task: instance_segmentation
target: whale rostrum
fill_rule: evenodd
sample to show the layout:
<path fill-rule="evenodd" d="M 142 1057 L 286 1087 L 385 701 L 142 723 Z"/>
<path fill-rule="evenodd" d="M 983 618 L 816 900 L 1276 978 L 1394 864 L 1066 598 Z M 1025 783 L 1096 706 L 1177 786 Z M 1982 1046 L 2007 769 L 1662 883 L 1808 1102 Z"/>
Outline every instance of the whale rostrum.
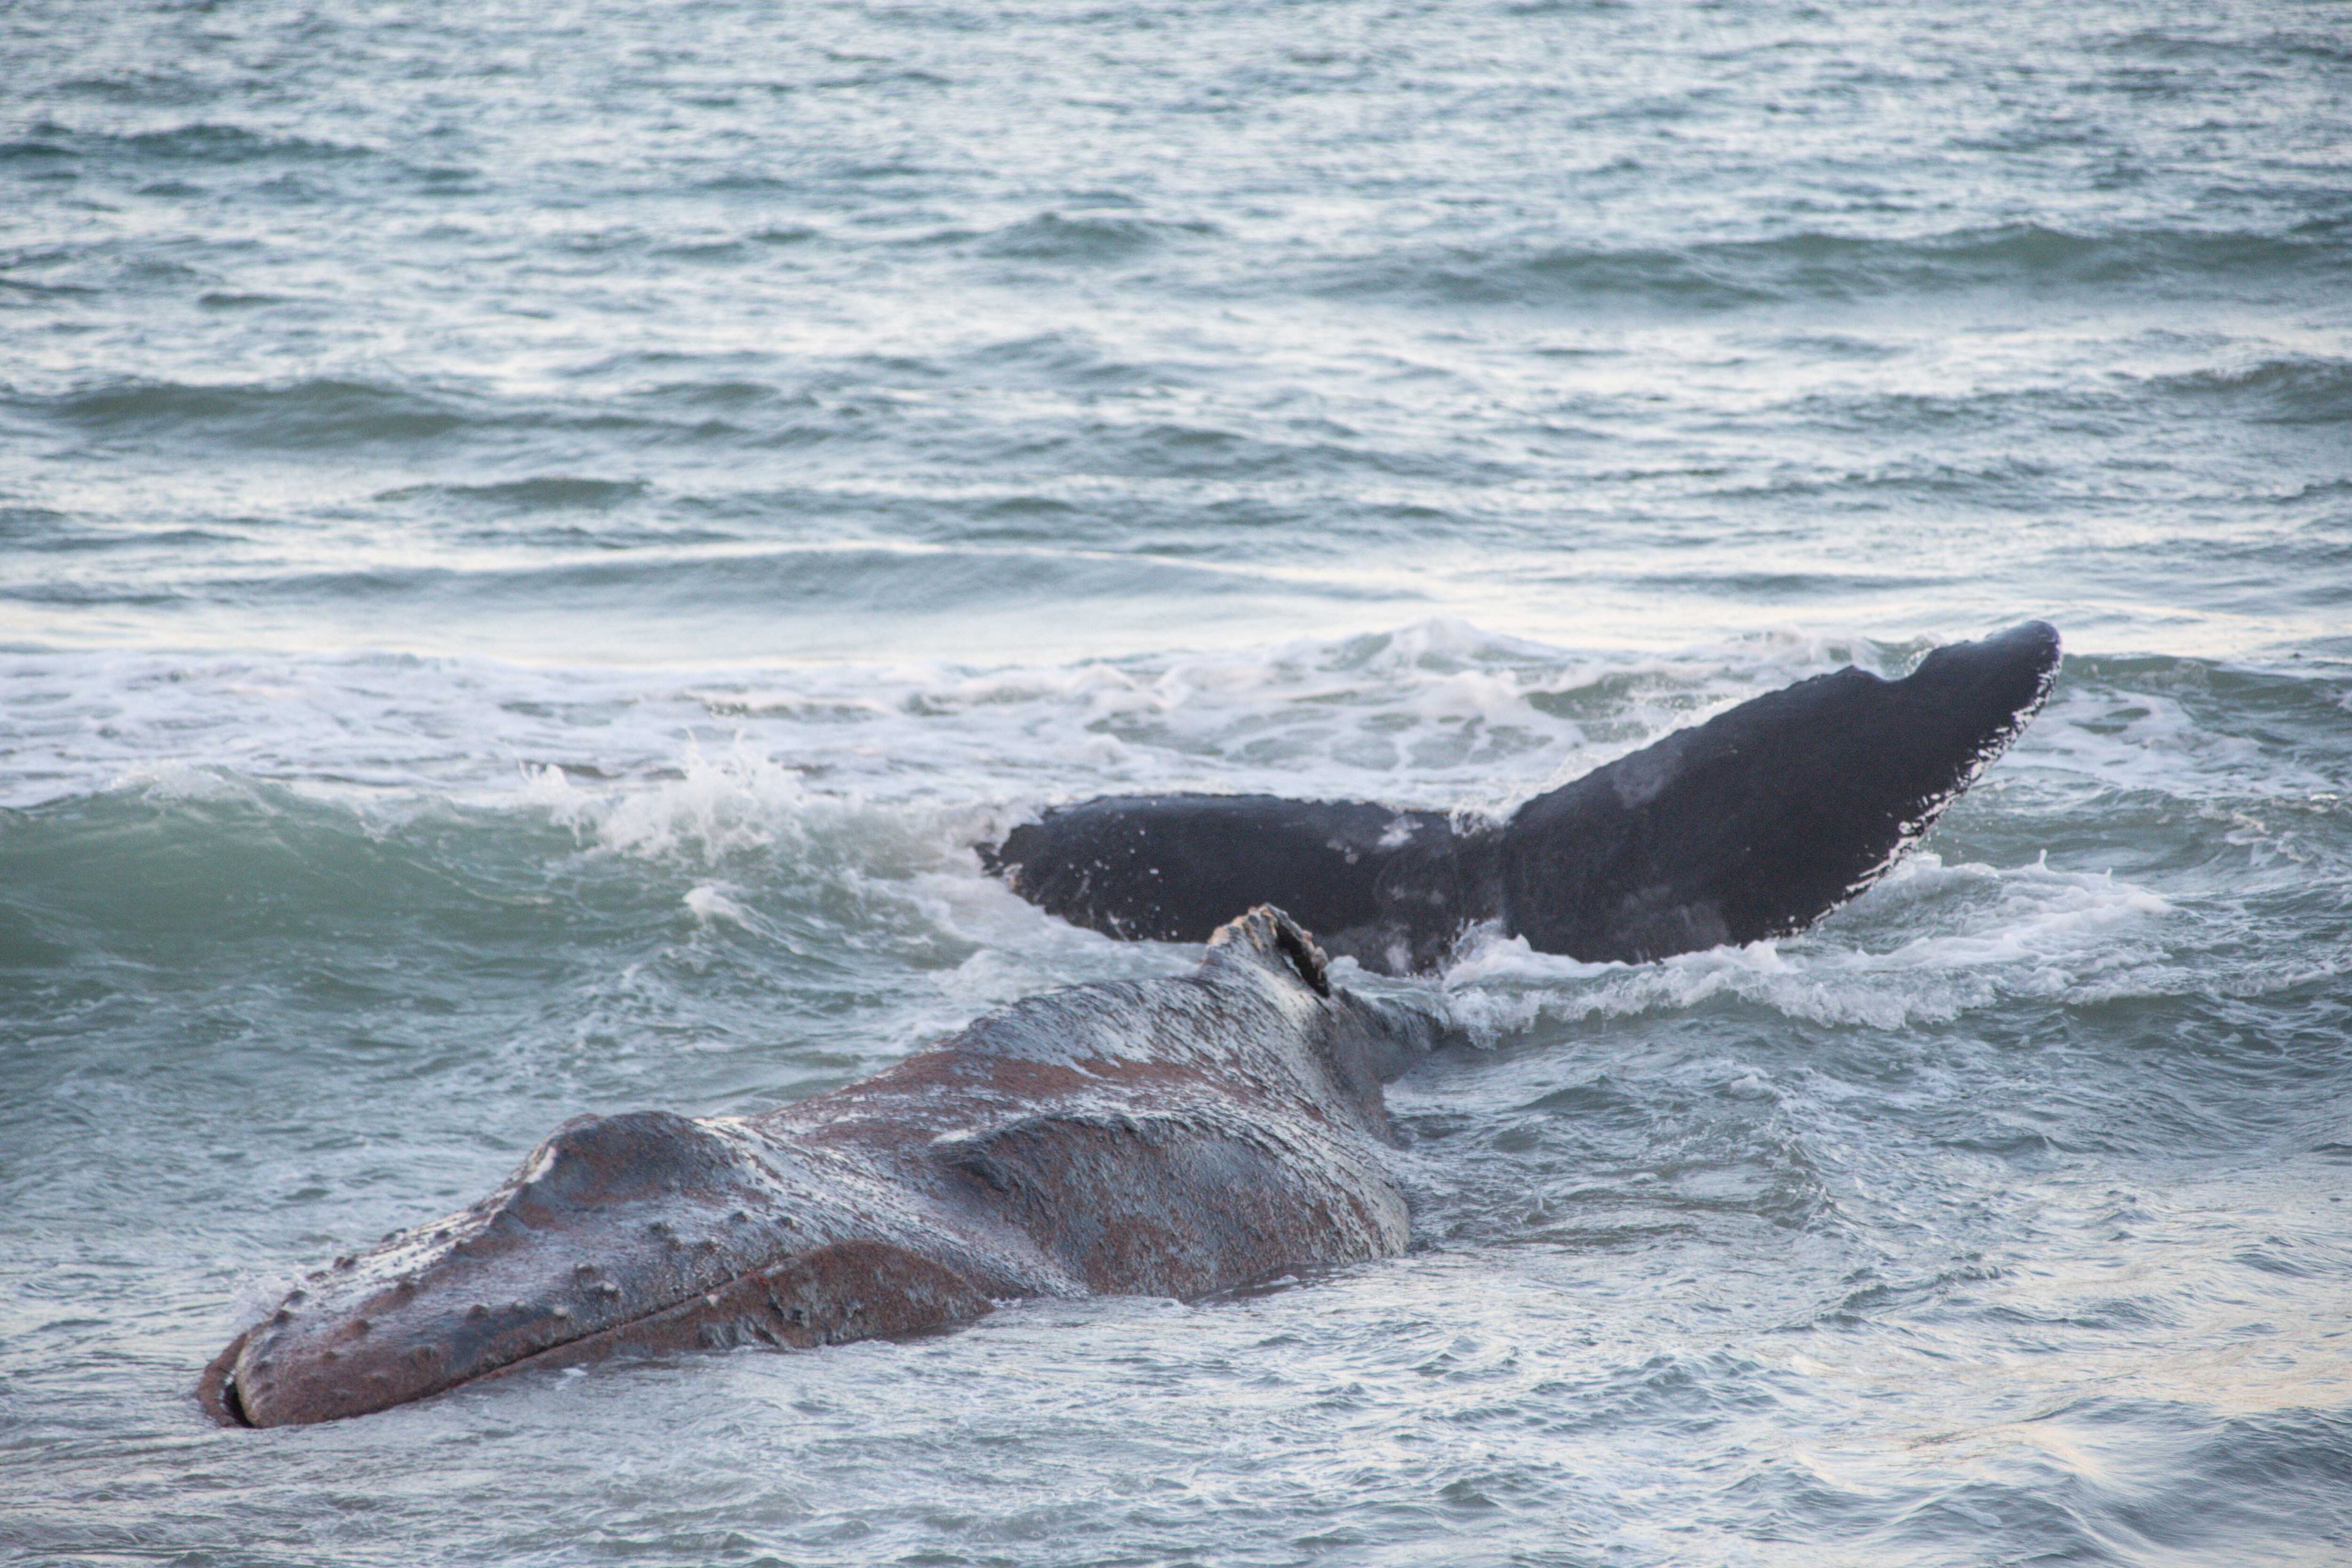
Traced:
<path fill-rule="evenodd" d="M 2047 623 L 2027 622 L 1991 637 L 1937 647 L 1900 680 L 1850 668 L 1753 699 L 1528 802 L 1500 826 L 1465 826 L 1446 813 L 1251 795 L 1111 796 L 1050 810 L 981 852 L 983 864 L 1024 898 L 1066 921 L 1124 939 L 1198 942 L 1240 909 L 1277 904 L 1316 932 L 1327 951 L 1383 973 L 1438 968 L 1467 929 L 1491 921 L 1540 951 L 1592 962 L 1644 962 L 1719 944 L 1767 940 L 1798 931 L 1877 879 L 2010 743 L 2045 700 L 2060 668 L 2060 637 Z"/>
<path fill-rule="evenodd" d="M 1220 928 L 1197 970 L 1181 977 L 1082 985 L 1015 1003 L 872 1078 L 760 1116 L 692 1119 L 656 1110 L 566 1122 L 489 1195 L 462 1212 L 408 1231 L 315 1273 L 229 1345 L 201 1379 L 198 1399 L 223 1424 L 289 1426 L 373 1412 L 519 1368 L 573 1365 L 614 1352 L 761 1344 L 805 1347 L 919 1331 L 971 1320 L 1007 1299 L 1118 1294 L 1198 1298 L 1301 1266 L 1344 1264 L 1399 1253 L 1409 1235 L 1405 1200 L 1381 1156 L 1391 1132 L 1380 1086 L 1443 1037 L 1437 1015 L 1333 988 L 1314 941 L 1279 911 L 1261 907 Z"/>

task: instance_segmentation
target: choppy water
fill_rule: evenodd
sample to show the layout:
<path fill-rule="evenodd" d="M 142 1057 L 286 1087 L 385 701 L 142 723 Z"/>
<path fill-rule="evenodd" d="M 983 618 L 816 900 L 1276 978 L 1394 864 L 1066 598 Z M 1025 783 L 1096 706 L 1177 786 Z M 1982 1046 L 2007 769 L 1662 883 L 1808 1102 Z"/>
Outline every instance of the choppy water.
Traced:
<path fill-rule="evenodd" d="M 176 5 L 16 0 L 0 19 L 0 1548 L 26 1561 L 944 1563 L 2328 1563 L 2352 1556 L 2352 52 L 2338 4 L 1425 4 Z M 1411 1256 L 1216 1301 L 1026 1305 L 919 1343 L 689 1358 L 509 1382 L 348 1425 L 217 1433 L 186 1397 L 198 1366 L 296 1270 L 483 1192 L 555 1121 L 583 1110 L 751 1110 L 848 1080 L 1003 1001 L 1059 983 L 1185 969 L 1185 949 L 1120 946 L 1049 921 L 981 877 L 967 845 L 1048 801 L 1142 787 L 1266 790 L 1493 810 L 1738 698 L 1853 660 L 1879 668 L 2034 613 L 2060 623 L 2071 653 L 2053 707 L 1900 875 L 1803 939 L 1626 970 L 1478 944 L 1437 985 L 1478 1038 L 1394 1086 L 1419 1246 Z"/>

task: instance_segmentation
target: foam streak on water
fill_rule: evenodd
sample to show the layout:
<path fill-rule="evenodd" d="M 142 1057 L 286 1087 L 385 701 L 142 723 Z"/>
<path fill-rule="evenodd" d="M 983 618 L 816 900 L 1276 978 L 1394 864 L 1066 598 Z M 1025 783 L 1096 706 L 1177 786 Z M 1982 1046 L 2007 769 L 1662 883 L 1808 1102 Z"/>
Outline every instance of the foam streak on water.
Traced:
<path fill-rule="evenodd" d="M 2333 1564 L 2352 1547 L 2352 64 L 2336 5 L 1048 4 L 82 4 L 0 7 L 0 1555 L 32 1562 L 1811 1564 Z M 583 1110 L 752 1111 L 848 1082 L 993 1006 L 1056 984 L 1187 970 L 1193 950 L 1115 943 L 1046 919 L 982 876 L 971 847 L 1046 805 L 1114 791 L 1272 791 L 1491 815 L 1737 700 L 1851 663 L 1897 675 L 1930 647 L 2037 614 L 2062 626 L 2069 657 L 2048 710 L 1891 878 L 1801 938 L 1635 967 L 1579 964 L 1482 931 L 1433 980 L 1346 979 L 1440 999 L 1469 1037 L 1392 1087 L 1417 1243 L 1410 1256 L 1212 1300 L 1029 1304 L 919 1342 L 656 1360 L 530 1379 L 316 1430 L 215 1433 L 186 1396 L 201 1363 L 305 1268 L 484 1192 L 556 1122 Z"/>

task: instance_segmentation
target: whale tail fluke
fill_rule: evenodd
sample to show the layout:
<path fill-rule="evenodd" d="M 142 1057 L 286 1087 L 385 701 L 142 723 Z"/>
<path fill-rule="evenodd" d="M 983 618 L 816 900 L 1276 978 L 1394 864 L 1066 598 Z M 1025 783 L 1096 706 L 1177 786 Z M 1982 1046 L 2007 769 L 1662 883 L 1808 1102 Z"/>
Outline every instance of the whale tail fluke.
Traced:
<path fill-rule="evenodd" d="M 1877 879 L 2011 742 L 2046 699 L 2060 667 L 2059 635 L 2038 620 L 1979 641 L 1941 647 L 1897 681 L 1851 668 L 1757 698 L 1526 803 L 1501 829 L 1460 829 L 1444 814 L 1358 804 L 1194 795 L 1108 797 L 1051 810 L 981 852 L 983 865 L 1031 902 L 1070 921 L 1124 939 L 1203 942 L 1223 922 L 1260 903 L 1276 903 L 1317 934 L 1325 951 L 1387 973 L 1434 969 L 1468 926 L 1493 919 L 1538 950 L 1591 961 L 1637 961 L 1793 933 Z"/>
<path fill-rule="evenodd" d="M 2060 667 L 2059 635 L 2044 622 L 2029 622 L 1990 638 L 1937 648 L 1906 678 L 1890 681 L 1851 667 L 1751 700 L 1526 804 L 1504 828 L 1498 856 L 1506 927 L 1538 949 L 1591 961 L 1646 961 L 1713 945 L 1764 940 L 1797 931 L 1875 881 L 2013 740 L 2046 699 Z"/>

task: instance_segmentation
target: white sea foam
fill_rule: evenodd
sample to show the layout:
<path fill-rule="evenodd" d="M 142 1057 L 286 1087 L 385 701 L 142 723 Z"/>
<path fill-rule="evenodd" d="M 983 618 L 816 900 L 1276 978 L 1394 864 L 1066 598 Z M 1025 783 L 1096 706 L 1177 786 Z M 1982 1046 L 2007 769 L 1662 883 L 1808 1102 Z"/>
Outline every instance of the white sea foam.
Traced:
<path fill-rule="evenodd" d="M 1940 1021 L 2021 994 L 2078 999 L 2111 996 L 2136 985 L 2162 989 L 2168 972 L 2160 925 L 2172 908 L 2162 897 L 2106 874 L 2055 871 L 2042 858 L 2017 868 L 1945 864 L 1933 853 L 1920 853 L 1827 925 L 1802 939 L 1711 949 L 1644 965 L 1594 964 L 1531 951 L 1524 940 L 1483 932 L 1443 977 L 1450 1004 L 1464 1025 L 1485 1038 L 1528 1029 L 1542 1017 L 1566 1020 L 1685 1010 L 1727 999 L 1817 1024 L 1892 1029 Z M 1921 923 L 1934 926 L 1931 934 L 1906 935 Z"/>
<path fill-rule="evenodd" d="M 1486 816 L 1694 719 L 1861 654 L 1892 672 L 1916 652 L 1795 634 L 1744 638 L 1673 657 L 1577 652 L 1434 618 L 1379 634 L 1238 649 L 989 669 L 934 662 L 667 672 L 375 656 L 22 655 L 0 667 L 10 732 L 0 797 L 18 805 L 107 788 L 270 807 L 268 786 L 344 801 L 378 824 L 446 806 L 541 815 L 589 854 L 680 865 L 702 878 L 687 903 L 700 922 L 738 921 L 750 906 L 707 873 L 752 856 L 789 876 L 892 905 L 951 944 L 1021 956 L 971 961 L 957 1006 L 992 1004 L 1066 973 L 1113 973 L 1128 960 L 1096 954 L 979 876 L 970 851 L 1051 802 L 1107 793 L 1194 789 L 1363 798 Z M 2210 968 L 2171 956 L 2165 899 L 2129 880 L 2040 861 L 2035 813 L 2063 806 L 2087 788 L 2244 857 L 2227 874 L 2238 894 L 2326 874 L 2342 800 L 2269 757 L 2254 735 L 2213 734 L 2193 709 L 2197 668 L 2173 667 L 2174 695 L 2090 681 L 2067 689 L 1955 820 L 1995 824 L 2000 866 L 1918 855 L 1809 937 L 1626 970 L 1585 967 L 1488 934 L 1471 943 L 1446 980 L 1459 1011 L 1487 1034 L 1536 1020 L 1738 1004 L 1824 1024 L 1891 1028 L 1958 1016 L 2011 995 L 2095 999 L 2214 985 Z M 2254 988 L 2291 984 L 2294 965 L 2262 961 L 2240 972 Z"/>
<path fill-rule="evenodd" d="M 656 777 L 625 788 L 598 791 L 582 788 L 551 765 L 527 771 L 521 795 L 581 840 L 604 849 L 651 858 L 685 856 L 710 861 L 740 850 L 775 847 L 780 837 L 798 835 L 809 797 L 797 773 L 750 749 L 739 737 L 734 746 L 716 756 L 706 755 L 698 741 L 688 738 L 674 778 Z"/>
<path fill-rule="evenodd" d="M 667 671 L 383 655 L 23 654 L 0 668 L 0 803 L 21 806 L 104 788 L 134 767 L 208 767 L 327 793 L 427 792 L 481 805 L 537 804 L 585 830 L 583 796 L 604 802 L 595 830 L 613 847 L 735 844 L 752 829 L 737 796 L 785 811 L 814 794 L 1042 800 L 1114 790 L 1247 789 L 1381 798 L 1402 805 L 1499 806 L 1730 702 L 1838 664 L 1842 647 L 1770 637 L 1660 657 L 1580 653 L 1434 619 L 1379 635 L 1302 640 L 1259 648 L 985 668 L 938 662 Z M 640 808 L 616 803 L 621 790 L 658 796 Z"/>
<path fill-rule="evenodd" d="M 2019 753 L 2040 770 L 2118 791 L 2137 791 L 2185 801 L 2279 799 L 2303 804 L 2342 789 L 2343 779 L 2280 753 L 2273 739 L 2242 726 L 2218 727 L 2190 710 L 2192 693 L 2209 710 L 2227 705 L 2209 691 L 2209 670 L 2191 664 L 2170 672 L 2164 689 L 2147 675 L 2091 676 L 2061 684 L 2052 701 L 2019 743 Z"/>
<path fill-rule="evenodd" d="M 130 763 L 108 781 L 106 788 L 135 793 L 152 800 L 175 802 L 234 802 L 266 813 L 275 809 L 251 782 L 219 766 L 168 760 Z"/>
<path fill-rule="evenodd" d="M 699 883 L 683 895 L 682 901 L 701 924 L 708 925 L 715 921 L 724 921 L 739 926 L 751 926 L 754 918 L 730 894 L 735 890 L 721 883 Z"/>

